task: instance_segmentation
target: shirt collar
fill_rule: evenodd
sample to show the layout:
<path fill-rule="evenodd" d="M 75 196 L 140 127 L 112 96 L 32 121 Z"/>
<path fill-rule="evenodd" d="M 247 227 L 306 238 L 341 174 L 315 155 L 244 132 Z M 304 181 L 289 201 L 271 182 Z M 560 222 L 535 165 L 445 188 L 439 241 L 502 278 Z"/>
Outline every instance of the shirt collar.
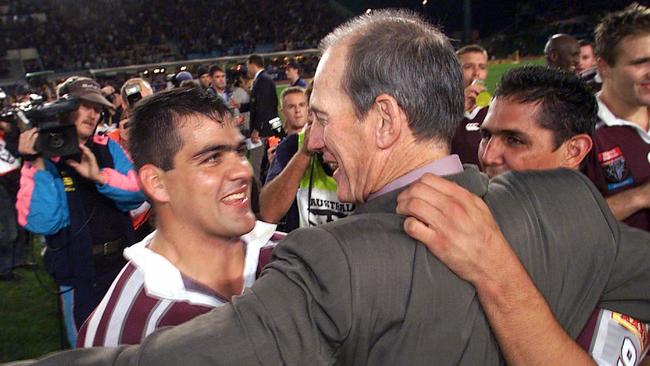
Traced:
<path fill-rule="evenodd" d="M 263 69 L 261 69 L 257 72 L 256 73 L 254 77 L 254 80 L 256 80 L 260 74 L 265 70 Z"/>
<path fill-rule="evenodd" d="M 463 167 L 458 155 L 452 154 L 439 159 L 427 164 L 404 175 L 389 183 L 377 192 L 371 194 L 368 199 L 369 200 L 373 199 L 379 196 L 394 190 L 404 187 L 417 180 L 426 173 L 430 173 L 441 176 L 456 174 L 463 171 Z"/>
<path fill-rule="evenodd" d="M 469 120 L 473 120 L 484 107 L 480 107 L 478 106 L 476 107 L 470 111 L 466 111 L 463 116 Z"/>
<path fill-rule="evenodd" d="M 144 273 L 144 283 L 147 293 L 166 299 L 180 301 L 189 301 L 193 303 L 204 304 L 215 306 L 222 303 L 221 299 L 194 291 L 188 291 L 183 280 L 183 275 L 168 259 L 148 248 L 149 244 L 155 236 L 156 230 L 140 242 L 129 247 L 124 250 L 124 257 Z M 244 280 L 244 288 L 250 287 L 254 282 L 258 265 L 260 249 L 268 244 L 275 232 L 276 225 L 258 221 L 252 231 L 241 237 L 246 246 L 246 251 L 243 276 Z"/>
<path fill-rule="evenodd" d="M 645 131 L 636 124 L 632 122 L 616 117 L 602 101 L 598 94 L 596 97 L 598 105 L 598 116 L 605 125 L 609 127 L 620 126 L 625 126 L 630 127 L 635 129 L 639 135 L 646 143 L 650 143 L 650 131 Z"/>

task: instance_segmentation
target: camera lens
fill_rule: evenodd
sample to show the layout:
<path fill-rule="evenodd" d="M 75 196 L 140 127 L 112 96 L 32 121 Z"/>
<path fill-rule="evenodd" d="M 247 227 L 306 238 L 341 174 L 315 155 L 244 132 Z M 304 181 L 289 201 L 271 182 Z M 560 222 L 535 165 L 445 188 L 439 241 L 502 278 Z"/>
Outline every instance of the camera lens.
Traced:
<path fill-rule="evenodd" d="M 48 149 L 53 150 L 57 150 L 63 147 L 63 146 L 65 142 L 65 138 L 63 134 L 59 133 L 49 133 L 47 145 L 48 145 Z"/>

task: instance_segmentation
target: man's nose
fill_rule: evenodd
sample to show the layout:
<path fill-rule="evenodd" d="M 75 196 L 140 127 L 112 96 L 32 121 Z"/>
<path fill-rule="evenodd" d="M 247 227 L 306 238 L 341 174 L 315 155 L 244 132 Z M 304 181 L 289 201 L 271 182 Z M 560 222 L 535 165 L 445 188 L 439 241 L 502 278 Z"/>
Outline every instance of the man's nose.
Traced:
<path fill-rule="evenodd" d="M 502 163 L 502 157 L 503 155 L 502 146 L 497 138 L 492 137 L 482 141 L 479 150 L 479 159 L 483 166 L 487 166 L 498 165 Z"/>
<path fill-rule="evenodd" d="M 324 144 L 323 135 L 324 128 L 319 122 L 315 122 L 311 124 L 308 142 L 308 146 L 307 146 L 310 151 L 320 151 L 324 148 Z"/>

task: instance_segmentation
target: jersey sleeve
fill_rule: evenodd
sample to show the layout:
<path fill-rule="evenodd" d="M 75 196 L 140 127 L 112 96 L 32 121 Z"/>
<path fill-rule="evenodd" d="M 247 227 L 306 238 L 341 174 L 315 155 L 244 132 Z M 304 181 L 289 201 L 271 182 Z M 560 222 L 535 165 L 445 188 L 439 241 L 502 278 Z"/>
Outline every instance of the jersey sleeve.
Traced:
<path fill-rule="evenodd" d="M 97 184 L 98 191 L 115 202 L 119 209 L 123 211 L 128 211 L 137 208 L 145 201 L 145 197 L 139 187 L 136 174 L 132 163 L 130 159 L 121 147 L 113 141 L 109 139 L 108 144 L 108 148 L 114 163 L 114 168 L 102 168 L 101 173 L 107 181 L 104 185 Z"/>
<path fill-rule="evenodd" d="M 21 171 L 20 188 L 17 197 L 16 206 L 19 224 L 29 231 L 38 234 L 51 235 L 70 225 L 68 204 L 63 184 L 53 164 L 46 160 L 46 170 L 38 170 L 29 163 L 25 163 Z"/>

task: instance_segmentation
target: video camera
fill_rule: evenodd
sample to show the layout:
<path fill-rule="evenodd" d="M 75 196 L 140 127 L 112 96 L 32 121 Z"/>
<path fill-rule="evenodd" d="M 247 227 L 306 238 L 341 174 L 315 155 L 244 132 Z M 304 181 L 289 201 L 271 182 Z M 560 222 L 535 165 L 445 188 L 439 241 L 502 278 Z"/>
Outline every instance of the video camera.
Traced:
<path fill-rule="evenodd" d="M 33 149 L 44 158 L 48 159 L 55 156 L 64 157 L 79 156 L 80 153 L 75 125 L 69 121 L 68 115 L 79 107 L 79 102 L 75 97 L 65 96 L 53 102 L 45 103 L 42 98 L 33 98 L 29 101 L 6 108 L 0 111 L 0 120 L 8 122 L 17 126 L 23 132 L 36 126 L 39 134 Z"/>
<path fill-rule="evenodd" d="M 129 106 L 134 106 L 138 101 L 142 99 L 141 87 L 140 87 L 139 83 L 136 83 L 136 84 L 129 86 L 125 88 L 125 92 Z"/>

